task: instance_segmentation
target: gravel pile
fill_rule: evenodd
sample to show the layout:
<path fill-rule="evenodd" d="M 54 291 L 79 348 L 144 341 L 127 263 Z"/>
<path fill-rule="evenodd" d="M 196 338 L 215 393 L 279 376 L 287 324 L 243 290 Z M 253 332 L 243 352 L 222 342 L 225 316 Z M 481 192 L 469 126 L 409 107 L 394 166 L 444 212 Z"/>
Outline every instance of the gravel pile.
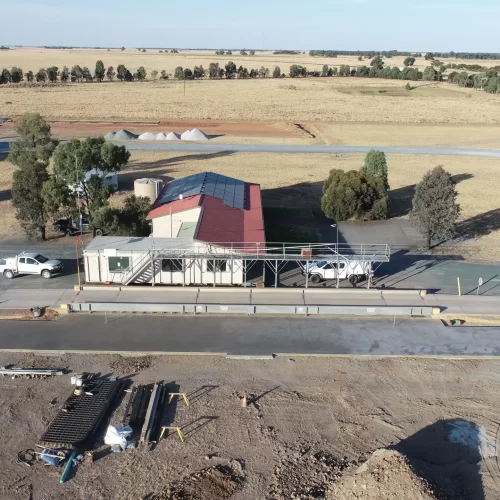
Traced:
<path fill-rule="evenodd" d="M 113 140 L 125 141 L 137 139 L 138 137 L 137 135 L 127 130 L 123 129 L 119 131 L 114 135 Z"/>
<path fill-rule="evenodd" d="M 138 139 L 141 140 L 155 140 L 157 136 L 154 134 L 150 132 L 146 132 L 138 136 Z"/>
<path fill-rule="evenodd" d="M 166 139 L 166 135 L 163 133 L 158 133 L 155 138 L 157 140 L 164 140 Z"/>
<path fill-rule="evenodd" d="M 173 140 L 179 140 L 181 139 L 180 135 L 174 132 L 170 132 L 166 135 L 165 139 L 168 140 L 172 141 Z"/>
<path fill-rule="evenodd" d="M 104 136 L 105 140 L 114 140 L 114 138 L 116 134 L 117 133 L 113 131 L 108 133 Z"/>
<path fill-rule="evenodd" d="M 202 141 L 209 140 L 209 137 L 203 132 L 196 128 L 195 129 L 189 130 L 185 132 L 181 135 L 181 139 L 183 140 L 192 141 Z"/>

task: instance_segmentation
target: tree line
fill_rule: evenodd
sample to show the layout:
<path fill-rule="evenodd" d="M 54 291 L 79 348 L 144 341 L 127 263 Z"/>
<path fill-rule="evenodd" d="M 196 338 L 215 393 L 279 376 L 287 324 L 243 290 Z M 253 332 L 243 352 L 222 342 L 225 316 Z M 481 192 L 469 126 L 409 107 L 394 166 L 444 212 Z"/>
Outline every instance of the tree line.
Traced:
<path fill-rule="evenodd" d="M 332 57 L 336 57 L 341 55 L 350 56 L 359 56 L 371 58 L 378 56 L 386 57 L 407 56 L 422 57 L 422 53 L 418 52 L 410 52 L 393 50 L 389 51 L 353 51 L 331 50 L 309 50 L 309 56 Z M 500 53 L 472 52 L 457 52 L 452 51 L 448 52 L 427 52 L 424 59 L 431 60 L 437 57 L 442 58 L 473 59 L 479 59 L 483 60 L 488 59 L 500 59 Z"/>
<path fill-rule="evenodd" d="M 150 232 L 146 218 L 152 200 L 128 196 L 122 208 L 113 208 L 109 206 L 109 199 L 112 193 L 111 188 L 103 184 L 101 175 L 88 175 L 97 169 L 104 174 L 115 172 L 128 163 L 130 154 L 124 146 L 117 146 L 105 141 L 103 137 L 80 140 L 71 140 L 60 144 L 51 137 L 50 127 L 40 114 L 26 114 L 17 129 L 21 140 L 12 143 L 8 159 L 14 166 L 12 193 L 12 200 L 16 213 L 16 217 L 28 238 L 45 240 L 49 221 L 64 217 L 73 217 L 78 215 L 80 211 L 87 214 L 92 225 L 103 229 L 110 234 L 144 236 Z M 76 186 L 82 193 L 77 197 L 72 191 L 71 186 Z M 52 160 L 53 166 L 50 172 L 48 167 Z"/>
<path fill-rule="evenodd" d="M 345 171 L 338 169 L 332 169 L 324 183 L 321 206 L 325 215 L 337 223 L 353 219 L 362 220 L 377 220 L 387 218 L 390 204 L 387 161 L 384 152 L 373 150 L 366 155 L 364 165 L 358 170 Z M 442 166 L 438 166 L 426 173 L 421 182 L 416 186 L 410 218 L 425 239 L 427 249 L 432 247 L 433 242 L 452 238 L 456 231 L 456 223 L 460 214 L 460 207 L 456 201 L 457 195 L 453 178 Z"/>
<path fill-rule="evenodd" d="M 378 55 L 371 59 L 370 65 L 360 65 L 355 67 L 345 64 L 333 67 L 325 64 L 322 69 L 309 71 L 305 66 L 295 64 L 290 66 L 289 78 L 312 77 L 358 77 L 390 79 L 413 81 L 447 81 L 460 86 L 484 90 L 490 93 L 500 93 L 500 67 L 488 68 L 477 65 L 455 64 L 446 64 L 436 59 L 431 61 L 430 65 L 422 71 L 413 66 L 416 60 L 414 56 L 407 56 L 404 61 L 404 68 L 386 65 L 383 58 Z M 142 81 L 146 80 L 148 73 L 142 65 L 133 74 L 123 63 L 115 69 L 111 65 L 106 69 L 102 61 L 98 59 L 93 73 L 86 67 L 74 66 L 70 69 L 65 66 L 60 71 L 58 67 L 41 68 L 36 74 L 29 70 L 26 74 L 20 67 L 14 67 L 10 70 L 4 68 L 0 73 L 0 84 L 31 82 L 43 83 L 47 82 L 101 82 L 106 79 L 112 82 L 115 78 L 123 82 Z M 160 72 L 153 70 L 150 75 L 152 79 L 168 80 L 171 76 L 179 80 L 193 80 L 207 77 L 211 79 L 258 78 L 283 78 L 287 76 L 277 65 L 271 73 L 270 68 L 249 69 L 241 65 L 238 68 L 232 60 L 223 66 L 213 61 L 206 70 L 202 65 L 190 69 L 178 66 L 172 75 L 163 70 Z M 481 70 L 481 72 L 472 74 L 462 71 L 446 71 L 455 67 L 457 69 L 467 68 L 472 71 Z"/>

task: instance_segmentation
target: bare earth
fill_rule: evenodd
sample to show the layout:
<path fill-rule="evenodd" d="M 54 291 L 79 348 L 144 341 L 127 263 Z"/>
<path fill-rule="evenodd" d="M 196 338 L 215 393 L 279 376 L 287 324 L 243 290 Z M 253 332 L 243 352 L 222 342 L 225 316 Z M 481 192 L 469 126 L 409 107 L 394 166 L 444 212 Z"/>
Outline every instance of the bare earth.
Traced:
<path fill-rule="evenodd" d="M 79 374 L 83 371 L 132 375 L 133 383 L 160 381 L 177 384 L 180 391 L 191 394 L 189 407 L 177 402 L 172 423 L 183 428 L 187 440 L 183 443 L 172 433 L 152 451 L 140 450 L 107 455 L 97 443 L 99 460 L 92 466 L 79 466 L 73 478 L 62 486 L 57 483 L 61 471 L 37 464 L 31 468 L 15 464 L 17 451 L 35 446 L 48 423 L 72 391 L 68 375 L 45 380 L 0 378 L 0 405 L 2 409 L 0 498 L 17 499 L 153 499 L 187 498 L 208 500 L 231 499 L 238 500 L 308 498 L 387 500 L 401 498 L 429 500 L 439 498 L 494 500 L 500 495 L 500 473 L 497 460 L 497 448 L 500 366 L 498 360 L 473 360 L 310 358 L 259 360 L 228 360 L 216 357 L 195 357 L 121 358 L 117 356 L 88 356 L 54 355 L 46 357 L 27 354 L 1 353 L 0 363 L 28 367 L 65 367 Z M 125 395 L 110 422 L 118 424 L 127 399 Z M 239 397 L 245 392 L 256 401 L 241 409 Z"/>
<path fill-rule="evenodd" d="M 500 103 L 498 96 L 445 83 L 416 82 L 417 90 L 405 91 L 405 81 L 334 77 L 298 79 L 207 80 L 186 82 L 186 96 L 183 82 L 171 80 L 154 82 L 69 84 L 44 87 L 0 86 L 1 116 L 17 117 L 27 112 L 38 112 L 48 119 L 108 120 L 121 121 L 146 120 L 174 120 L 263 121 L 359 123 L 402 123 L 499 125 Z"/>

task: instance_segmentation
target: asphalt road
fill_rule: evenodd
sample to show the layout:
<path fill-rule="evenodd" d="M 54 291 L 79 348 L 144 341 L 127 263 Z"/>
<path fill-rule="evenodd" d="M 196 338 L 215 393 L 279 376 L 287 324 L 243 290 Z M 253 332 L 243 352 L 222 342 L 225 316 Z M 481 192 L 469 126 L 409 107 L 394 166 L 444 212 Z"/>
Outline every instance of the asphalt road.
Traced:
<path fill-rule="evenodd" d="M 57 322 L 41 321 L 2 321 L 0 331 L 0 349 L 55 350 L 110 351 L 114 352 L 213 353 L 246 356 L 269 356 L 273 354 L 365 355 L 436 356 L 500 356 L 500 328 L 464 327 L 445 327 L 439 321 L 410 319 L 397 321 L 394 327 L 392 319 L 335 319 L 313 318 L 184 317 L 172 316 L 107 316 L 107 323 L 104 315 L 82 315 L 62 316 Z"/>
<path fill-rule="evenodd" d="M 237 144 L 203 143 L 175 143 L 147 142 L 138 140 L 126 142 L 115 141 L 116 144 L 125 145 L 129 151 L 163 151 L 186 152 L 219 152 L 226 151 L 248 153 L 303 153 L 307 154 L 316 153 L 342 154 L 357 153 L 366 153 L 373 149 L 393 154 L 428 155 L 469 156 L 481 157 L 500 158 L 500 150 L 485 149 L 439 147 L 413 146 L 396 147 L 384 146 L 310 145 L 277 145 L 255 144 Z M 0 142 L 0 153 L 7 153 L 9 149 L 9 142 Z"/>

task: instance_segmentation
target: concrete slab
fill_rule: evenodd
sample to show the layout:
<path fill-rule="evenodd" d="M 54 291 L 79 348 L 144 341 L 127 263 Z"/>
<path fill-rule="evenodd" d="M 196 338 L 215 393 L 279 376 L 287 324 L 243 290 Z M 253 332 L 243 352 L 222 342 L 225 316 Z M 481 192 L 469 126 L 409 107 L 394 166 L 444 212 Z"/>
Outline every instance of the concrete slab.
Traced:
<path fill-rule="evenodd" d="M 286 291 L 276 290 L 275 292 L 269 291 L 259 291 L 259 293 L 252 293 L 252 305 L 304 305 L 304 300 L 302 291 Z"/>
<path fill-rule="evenodd" d="M 215 293 L 208 290 L 200 290 L 197 302 L 201 304 L 227 304 L 250 305 L 251 298 L 250 295 L 251 295 L 250 290 L 247 290 L 246 293 L 233 293 L 229 291 L 225 291 L 223 292 L 219 291 Z"/>
<path fill-rule="evenodd" d="M 119 290 L 115 289 L 111 290 L 101 290 L 97 291 L 91 290 L 84 290 L 79 292 L 75 300 L 77 302 L 113 302 L 117 300 L 120 295 Z"/>
<path fill-rule="evenodd" d="M 177 291 L 170 290 L 166 291 L 150 293 L 142 291 L 140 289 L 134 292 L 122 291 L 119 296 L 118 300 L 128 302 L 164 303 L 178 304 L 189 303 L 196 303 L 198 293 L 197 289 L 182 291 L 181 290 Z"/>
<path fill-rule="evenodd" d="M 305 304 L 316 305 L 332 305 L 336 304 L 341 305 L 385 305 L 384 301 L 381 297 L 379 293 L 373 294 L 354 293 L 340 294 L 317 293 L 309 292 L 304 296 Z"/>

